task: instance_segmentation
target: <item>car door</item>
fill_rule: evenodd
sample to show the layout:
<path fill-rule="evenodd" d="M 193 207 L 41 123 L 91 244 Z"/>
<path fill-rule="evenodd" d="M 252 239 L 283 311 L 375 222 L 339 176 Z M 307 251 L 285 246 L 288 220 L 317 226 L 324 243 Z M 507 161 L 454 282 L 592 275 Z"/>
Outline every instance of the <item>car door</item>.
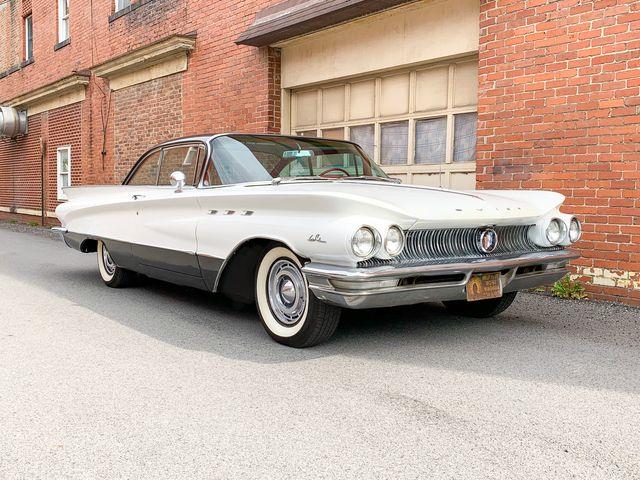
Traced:
<path fill-rule="evenodd" d="M 136 162 L 132 170 L 125 179 L 122 186 L 114 186 L 113 190 L 118 195 L 112 195 L 108 204 L 100 207 L 99 216 L 95 215 L 101 222 L 92 229 L 97 232 L 97 238 L 104 242 L 111 256 L 117 265 L 125 269 L 137 270 L 138 264 L 132 253 L 132 245 L 139 241 L 140 220 L 138 211 L 140 207 L 139 199 L 146 197 L 149 193 L 149 188 L 155 188 L 160 165 L 161 149 L 157 148 L 146 153 Z"/>
<path fill-rule="evenodd" d="M 136 270 L 155 278 L 200 288 L 204 287 L 196 253 L 196 226 L 200 210 L 195 186 L 201 163 L 206 155 L 204 146 L 197 144 L 177 144 L 164 147 L 160 155 L 155 186 L 146 186 L 136 193 L 136 213 L 138 226 L 132 248 L 133 255 L 138 264 Z M 180 190 L 171 185 L 171 173 L 181 171 L 186 176 L 186 185 Z"/>

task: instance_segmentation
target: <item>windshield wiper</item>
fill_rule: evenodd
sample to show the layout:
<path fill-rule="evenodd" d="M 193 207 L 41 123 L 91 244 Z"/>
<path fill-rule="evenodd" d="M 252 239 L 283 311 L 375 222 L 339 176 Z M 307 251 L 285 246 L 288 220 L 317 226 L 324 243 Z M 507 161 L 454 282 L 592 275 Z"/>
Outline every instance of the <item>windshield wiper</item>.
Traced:
<path fill-rule="evenodd" d="M 279 184 L 283 182 L 308 181 L 319 180 L 327 181 L 331 181 L 336 179 L 334 178 L 325 177 L 317 175 L 310 175 L 308 176 L 303 176 L 281 177 L 277 177 L 273 179 L 271 183 L 275 185 Z"/>
<path fill-rule="evenodd" d="M 402 183 L 399 179 L 384 177 L 380 177 L 369 175 L 362 175 L 358 176 L 339 177 L 339 180 L 357 180 L 378 181 L 394 183 Z"/>
<path fill-rule="evenodd" d="M 276 185 L 285 182 L 289 183 L 292 182 L 317 181 L 315 180 L 330 181 L 357 180 L 374 181 L 378 181 L 398 184 L 402 182 L 398 179 L 385 177 L 378 177 L 370 175 L 332 177 L 328 177 L 317 175 L 308 175 L 306 176 L 278 177 L 272 179 L 271 184 Z"/>

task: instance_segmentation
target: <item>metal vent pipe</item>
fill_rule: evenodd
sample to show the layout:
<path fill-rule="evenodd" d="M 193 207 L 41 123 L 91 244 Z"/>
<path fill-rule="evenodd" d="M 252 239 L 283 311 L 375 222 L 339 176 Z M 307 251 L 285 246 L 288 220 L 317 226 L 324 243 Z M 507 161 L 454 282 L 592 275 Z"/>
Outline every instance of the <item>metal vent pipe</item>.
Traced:
<path fill-rule="evenodd" d="M 19 135 L 27 133 L 27 116 L 26 111 L 18 111 L 12 107 L 6 107 L 2 106 L 0 109 L 0 137 L 8 137 L 13 138 Z"/>

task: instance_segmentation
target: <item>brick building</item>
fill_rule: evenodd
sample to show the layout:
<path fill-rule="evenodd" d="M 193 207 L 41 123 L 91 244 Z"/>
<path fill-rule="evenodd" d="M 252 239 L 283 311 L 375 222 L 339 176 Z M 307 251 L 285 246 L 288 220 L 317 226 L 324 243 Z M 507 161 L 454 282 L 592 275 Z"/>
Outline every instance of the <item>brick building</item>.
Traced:
<path fill-rule="evenodd" d="M 26 113 L 27 133 L 0 140 L 0 215 L 54 221 L 53 210 L 62 199 L 61 185 L 119 183 L 135 160 L 149 146 L 172 137 L 207 132 L 236 131 L 281 132 L 354 139 L 389 173 L 411 183 L 458 188 L 553 189 L 568 196 L 566 211 L 582 216 L 586 229 L 580 245 L 584 256 L 574 267 L 596 297 L 640 303 L 640 0 L 286 0 L 205 1 L 195 0 L 96 0 L 0 0 L 0 105 Z"/>

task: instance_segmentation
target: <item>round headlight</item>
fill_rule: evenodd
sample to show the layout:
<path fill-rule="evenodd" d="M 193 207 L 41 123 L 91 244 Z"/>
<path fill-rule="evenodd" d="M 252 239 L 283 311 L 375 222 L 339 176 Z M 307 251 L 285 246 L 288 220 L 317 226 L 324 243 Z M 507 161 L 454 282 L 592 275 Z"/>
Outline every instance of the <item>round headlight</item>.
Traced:
<path fill-rule="evenodd" d="M 351 243 L 354 254 L 360 257 L 367 257 L 374 253 L 376 245 L 376 240 L 374 232 L 369 227 L 362 227 L 357 230 L 352 239 Z"/>
<path fill-rule="evenodd" d="M 388 231 L 384 242 L 384 246 L 386 251 L 389 256 L 396 256 L 400 254 L 404 246 L 404 236 L 402 231 L 397 227 L 391 226 Z"/>
<path fill-rule="evenodd" d="M 563 234 L 563 225 L 559 219 L 552 219 L 549 223 L 546 230 L 546 237 L 548 241 L 551 245 L 556 245 L 562 240 Z"/>

